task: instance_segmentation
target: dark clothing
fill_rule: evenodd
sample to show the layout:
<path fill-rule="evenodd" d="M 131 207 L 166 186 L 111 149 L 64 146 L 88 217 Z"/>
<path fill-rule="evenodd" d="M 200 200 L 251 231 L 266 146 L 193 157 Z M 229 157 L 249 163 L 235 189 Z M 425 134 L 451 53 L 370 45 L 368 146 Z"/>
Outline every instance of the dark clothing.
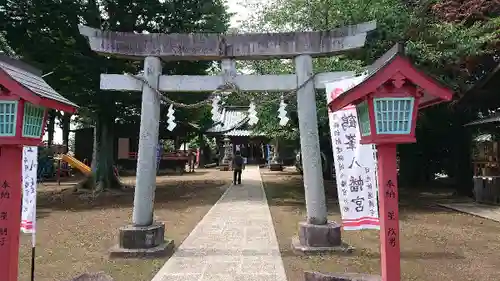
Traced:
<path fill-rule="evenodd" d="M 233 183 L 236 184 L 241 184 L 241 178 L 242 170 L 240 169 L 233 169 Z"/>
<path fill-rule="evenodd" d="M 242 156 L 241 155 L 237 155 L 235 156 L 234 156 L 232 165 L 233 169 L 237 169 L 241 170 L 243 166 L 244 162 L 244 160 Z"/>
<path fill-rule="evenodd" d="M 233 183 L 236 184 L 241 184 L 241 179 L 242 169 L 244 164 L 244 160 L 242 156 L 240 155 L 235 155 L 232 162 L 233 174 Z"/>

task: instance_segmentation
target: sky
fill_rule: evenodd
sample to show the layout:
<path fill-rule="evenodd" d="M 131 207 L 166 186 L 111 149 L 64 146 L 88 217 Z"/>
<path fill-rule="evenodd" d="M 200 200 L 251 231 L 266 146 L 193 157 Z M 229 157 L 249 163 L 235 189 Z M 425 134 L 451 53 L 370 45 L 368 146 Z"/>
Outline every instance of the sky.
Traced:
<path fill-rule="evenodd" d="M 242 21 L 246 19 L 250 13 L 249 9 L 246 8 L 240 4 L 242 0 L 227 0 L 228 8 L 229 8 L 229 12 L 234 13 L 236 13 L 231 19 L 230 23 L 231 27 L 238 27 L 238 21 Z M 54 143 L 58 144 L 62 144 L 62 131 L 59 126 L 56 126 L 54 134 Z M 44 136 L 43 140 L 47 140 L 48 138 L 47 132 Z M 70 129 L 75 129 L 73 124 Z M 254 0 L 254 2 L 257 1 L 262 1 L 260 0 Z"/>
<path fill-rule="evenodd" d="M 248 16 L 250 12 L 250 10 L 242 5 L 238 4 L 245 0 L 227 0 L 228 5 L 229 9 L 229 12 L 233 13 L 237 13 L 231 19 L 231 27 L 238 27 L 238 23 L 236 22 L 244 20 L 249 17 Z M 262 0 L 258 0 L 256 1 L 255 0 L 251 2 L 257 2 L 261 1 Z"/>

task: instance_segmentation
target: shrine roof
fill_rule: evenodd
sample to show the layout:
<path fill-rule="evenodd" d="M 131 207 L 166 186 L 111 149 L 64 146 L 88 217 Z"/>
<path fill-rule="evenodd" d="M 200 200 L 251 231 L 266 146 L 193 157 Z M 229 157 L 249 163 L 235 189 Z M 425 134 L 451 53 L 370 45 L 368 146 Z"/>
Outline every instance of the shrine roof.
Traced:
<path fill-rule="evenodd" d="M 481 118 L 466 124 L 463 126 L 473 126 L 487 124 L 496 123 L 500 123 L 500 113 L 497 113 L 492 116 Z"/>
<path fill-rule="evenodd" d="M 329 108 L 336 107 L 341 103 L 346 105 L 339 107 L 341 108 L 346 106 L 357 99 L 362 98 L 363 94 L 367 94 L 374 91 L 384 82 L 391 78 L 392 74 L 399 72 L 403 73 L 407 79 L 417 86 L 423 89 L 424 96 L 420 100 L 420 108 L 425 107 L 433 104 L 442 99 L 451 100 L 453 93 L 449 90 L 441 85 L 431 77 L 423 73 L 416 68 L 405 55 L 403 43 L 397 43 L 389 50 L 374 62 L 374 63 L 367 67 L 365 73 L 366 77 L 358 84 L 342 93 L 329 104 Z M 354 100 L 347 97 L 356 91 L 364 92 L 360 95 L 358 94 Z M 392 69 L 393 64 L 397 64 Z"/>
<path fill-rule="evenodd" d="M 41 77 L 42 75 L 41 71 L 19 60 L 11 58 L 3 54 L 0 54 L 0 72 L 3 71 L 15 81 L 39 97 L 55 101 L 74 108 L 79 107 L 67 99 L 56 91 Z"/>
<path fill-rule="evenodd" d="M 492 135 L 493 134 L 481 134 L 477 136 L 473 139 L 476 142 L 490 142 L 494 139 Z"/>
<path fill-rule="evenodd" d="M 249 121 L 248 114 L 248 107 L 240 106 L 229 106 L 224 108 L 219 121 L 214 124 L 214 126 L 206 131 L 207 134 L 215 135 L 232 136 L 250 136 L 254 135 L 251 130 L 245 128 Z"/>

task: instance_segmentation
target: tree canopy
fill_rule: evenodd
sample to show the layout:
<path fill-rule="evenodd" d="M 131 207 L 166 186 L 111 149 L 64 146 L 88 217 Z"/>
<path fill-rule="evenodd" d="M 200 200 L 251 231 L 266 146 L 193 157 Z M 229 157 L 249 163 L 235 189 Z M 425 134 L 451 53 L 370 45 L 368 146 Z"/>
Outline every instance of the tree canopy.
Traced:
<path fill-rule="evenodd" d="M 149 0 L 145 1 L 129 0 L 32 0 L 22 1 L 8 0 L 0 4 L 0 30 L 4 31 L 10 46 L 25 61 L 40 68 L 45 73 L 52 73 L 44 78 L 57 90 L 71 100 L 81 106 L 78 117 L 81 122 L 96 126 L 97 138 L 96 180 L 105 188 L 116 185 L 113 175 L 113 124 L 117 122 L 126 123 L 139 121 L 141 94 L 135 93 L 101 91 L 99 85 L 101 73 L 138 73 L 142 68 L 142 62 L 100 56 L 91 51 L 85 38 L 79 34 L 78 25 L 82 24 L 97 28 L 128 32 L 180 32 L 225 32 L 228 26 L 229 15 L 222 0 L 175 0 L 169 1 Z M 164 74 L 205 74 L 209 66 L 208 62 L 164 62 Z M 193 121 L 206 115 L 207 108 L 186 112 L 181 109 L 176 112 L 178 121 Z M 170 97 L 186 103 L 196 102 L 206 96 L 179 93 Z"/>
<path fill-rule="evenodd" d="M 97 28 L 131 32 L 227 32 L 229 15 L 222 0 L 198 1 L 192 0 L 148 1 L 126 0 L 28 0 L 24 1 L 6 0 L 0 4 L 0 25 L 7 42 L 0 42 L 3 51 L 16 53 L 29 63 L 39 67 L 47 74 L 46 78 L 57 90 L 82 107 L 79 111 L 79 122 L 97 125 L 98 150 L 96 179 L 106 187 L 112 186 L 113 123 L 138 123 L 140 108 L 140 93 L 104 92 L 99 89 L 99 74 L 104 73 L 138 73 L 142 68 L 142 62 L 98 56 L 90 50 L 87 41 L 78 33 L 78 23 Z M 377 20 L 377 29 L 369 34 L 365 47 L 345 54 L 328 58 L 315 59 L 314 72 L 351 70 L 359 71 L 371 63 L 398 41 L 405 40 L 407 53 L 418 67 L 435 77 L 456 92 L 457 99 L 466 94 L 472 85 L 483 78 L 500 61 L 500 8 L 497 1 L 477 0 L 466 1 L 452 0 L 417 1 L 413 0 L 271 0 L 252 4 L 253 12 L 240 31 L 251 32 L 329 30 L 341 26 L 373 20 Z M 402 173 L 408 173 L 408 179 L 417 182 L 422 175 L 426 177 L 444 171 L 450 175 L 469 177 L 463 164 L 469 161 L 469 134 L 463 127 L 464 123 L 477 117 L 478 112 L 492 106 L 487 104 L 480 108 L 464 107 L 457 111 L 453 102 L 423 111 L 418 121 L 417 144 L 401 146 L 399 152 L 403 156 Z M 256 99 L 260 119 L 255 130 L 276 138 L 297 141 L 298 128 L 294 95 L 287 100 L 291 120 L 285 128 L 278 125 L 277 112 L 280 93 L 261 95 L 233 95 L 228 99 L 234 104 L 247 104 L 252 98 Z M 241 62 L 239 67 L 261 74 L 276 74 L 293 73 L 293 63 L 287 60 Z M 204 62 L 164 62 L 164 74 L 205 74 L 212 64 Z M 205 107 L 197 110 L 176 109 L 177 121 L 193 121 L 203 127 L 209 124 L 209 109 Z M 324 93 L 317 92 L 317 101 L 320 135 L 326 139 L 330 137 Z M 186 103 L 194 103 L 206 98 L 209 94 L 166 93 L 174 100 Z M 459 140 L 450 144 L 446 139 L 450 137 Z M 68 124 L 69 118 L 63 117 L 63 124 Z"/>
<path fill-rule="evenodd" d="M 464 95 L 473 84 L 484 77 L 494 66 L 499 54 L 500 30 L 499 4 L 494 1 L 443 1 L 361 0 L 344 1 L 338 0 L 273 0 L 264 5 L 247 4 L 256 11 L 249 20 L 243 23 L 243 30 L 258 32 L 302 30 L 328 30 L 341 26 L 373 20 L 377 20 L 377 29 L 369 34 L 366 44 L 362 49 L 338 56 L 315 60 L 315 71 L 326 71 L 359 70 L 370 64 L 397 42 L 405 41 L 407 53 L 416 65 L 455 91 L 457 99 Z M 471 110 L 463 112 L 455 109 L 452 103 L 429 109 L 420 114 L 417 131 L 418 144 L 400 146 L 399 152 L 403 161 L 401 171 L 410 182 L 419 183 L 421 179 L 432 177 L 435 172 L 445 172 L 452 176 L 470 176 L 469 162 L 470 138 L 462 125 L 477 116 L 477 111 Z M 269 135 L 288 138 L 296 138 L 298 134 L 290 134 L 298 123 L 293 122 L 287 127 L 279 127 L 276 115 L 277 105 L 262 104 L 260 108 L 260 119 L 256 129 Z M 273 62 L 250 62 L 247 67 L 263 73 L 283 73 L 292 71 L 290 61 L 275 61 Z M 330 138 L 324 93 L 317 93 L 317 100 L 320 135 Z M 294 110 L 295 100 L 290 98 L 290 111 Z M 460 139 L 452 143 L 448 142 L 449 138 Z M 459 168 L 457 162 L 466 163 Z"/>

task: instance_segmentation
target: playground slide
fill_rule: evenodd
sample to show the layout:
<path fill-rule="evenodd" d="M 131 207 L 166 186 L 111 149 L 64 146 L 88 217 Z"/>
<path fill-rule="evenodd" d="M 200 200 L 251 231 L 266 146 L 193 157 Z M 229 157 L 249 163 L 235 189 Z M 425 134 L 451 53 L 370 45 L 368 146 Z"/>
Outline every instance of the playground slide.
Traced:
<path fill-rule="evenodd" d="M 80 161 L 73 157 L 65 154 L 62 155 L 62 160 L 66 162 L 74 168 L 78 169 L 80 171 L 84 174 L 86 175 L 90 175 L 91 173 L 91 168 L 86 165 Z"/>

